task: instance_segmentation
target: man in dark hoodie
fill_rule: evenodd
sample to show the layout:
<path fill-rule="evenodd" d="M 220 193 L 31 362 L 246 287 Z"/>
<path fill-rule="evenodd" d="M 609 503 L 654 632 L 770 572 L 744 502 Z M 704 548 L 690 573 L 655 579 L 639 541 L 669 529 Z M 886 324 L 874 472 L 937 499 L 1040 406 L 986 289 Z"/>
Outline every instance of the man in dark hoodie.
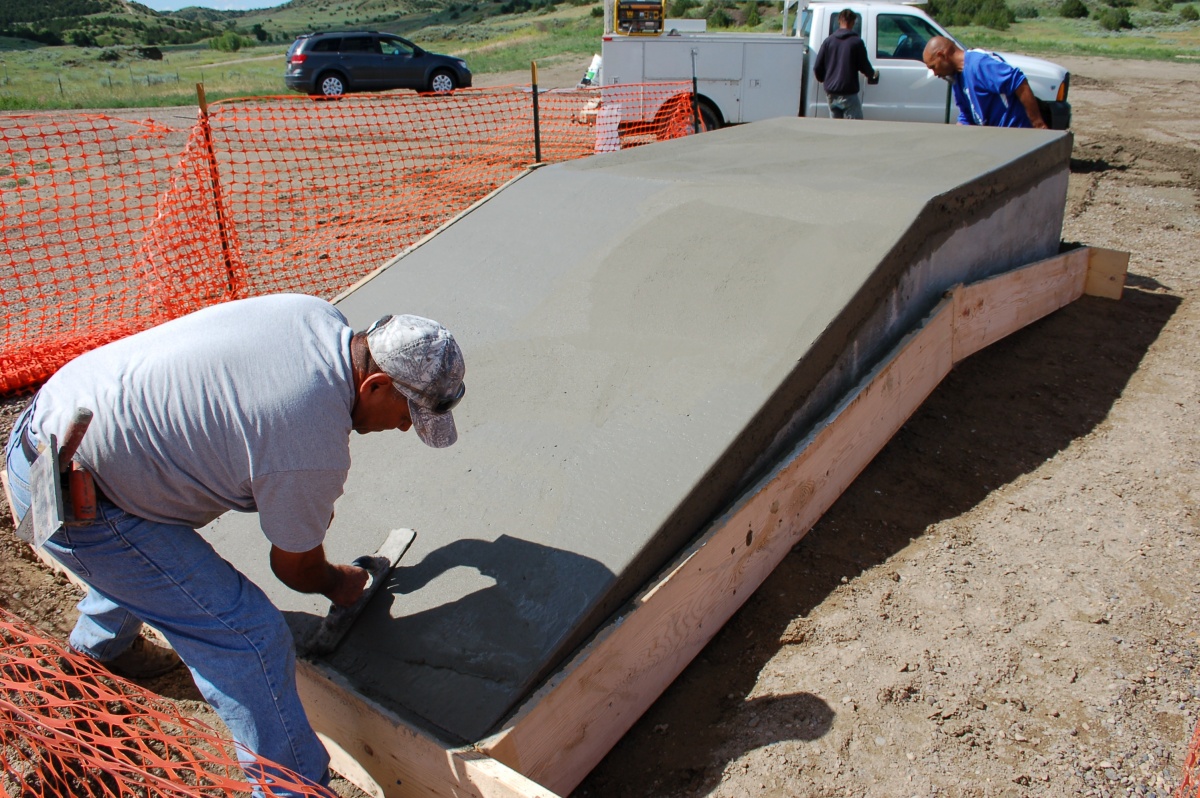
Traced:
<path fill-rule="evenodd" d="M 849 9 L 843 9 L 839 15 L 839 29 L 825 39 L 820 48 L 813 69 L 815 77 L 825 86 L 831 118 L 862 119 L 863 115 L 858 76 L 859 72 L 871 80 L 878 79 L 878 73 L 870 63 L 865 45 L 854 28 L 858 20 L 857 14 Z"/>

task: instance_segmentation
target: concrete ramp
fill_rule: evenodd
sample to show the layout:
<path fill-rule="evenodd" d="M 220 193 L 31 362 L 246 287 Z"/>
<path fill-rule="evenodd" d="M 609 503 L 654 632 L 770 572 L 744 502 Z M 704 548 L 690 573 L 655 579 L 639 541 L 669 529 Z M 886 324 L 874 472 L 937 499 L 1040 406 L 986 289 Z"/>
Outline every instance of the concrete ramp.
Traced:
<path fill-rule="evenodd" d="M 1070 134 L 909 124 L 780 119 L 539 169 L 511 185 L 343 299 L 339 307 L 360 330 L 384 313 L 415 313 L 440 320 L 458 337 L 467 359 L 467 395 L 457 411 L 460 442 L 450 450 L 427 450 L 412 433 L 354 437 L 353 469 L 325 546 L 342 562 L 375 549 L 393 527 L 419 530 L 413 549 L 329 662 L 362 694 L 451 740 L 476 741 L 497 728 L 518 703 L 826 411 L 952 287 L 1042 259 L 1058 251 L 1071 147 Z M 301 632 L 328 608 L 326 600 L 292 593 L 271 576 L 256 517 L 230 514 L 205 532 L 223 554 L 260 584 Z"/>

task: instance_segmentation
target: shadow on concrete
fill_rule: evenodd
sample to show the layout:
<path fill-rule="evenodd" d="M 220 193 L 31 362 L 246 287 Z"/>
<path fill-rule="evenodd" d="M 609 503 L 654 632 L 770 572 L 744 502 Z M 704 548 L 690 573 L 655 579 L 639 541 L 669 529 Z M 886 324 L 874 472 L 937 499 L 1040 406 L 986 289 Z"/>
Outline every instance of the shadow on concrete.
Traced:
<path fill-rule="evenodd" d="M 576 632 L 574 622 L 616 577 L 606 566 L 591 557 L 502 534 L 494 540 L 461 539 L 433 551 L 417 562 L 401 561 L 340 646 L 327 660 L 363 690 L 398 710 L 412 713 L 459 741 L 480 740 L 565 652 Z M 288 613 L 291 627 L 316 620 L 310 614 Z M 536 665 L 547 662 L 539 673 Z"/>
<path fill-rule="evenodd" d="M 760 588 L 572 795 L 577 796 L 703 796 L 718 784 L 724 767 L 745 751 L 748 731 L 755 746 L 799 738 L 788 728 L 777 735 L 743 727 L 747 704 L 766 701 L 750 697 L 765 664 L 788 643 L 789 624 L 808 615 L 840 585 L 892 557 L 934 524 L 969 510 L 995 489 L 1033 470 L 1101 423 L 1181 301 L 1150 279 L 1131 274 L 1120 302 L 1086 297 L 980 352 L 956 368 Z"/>

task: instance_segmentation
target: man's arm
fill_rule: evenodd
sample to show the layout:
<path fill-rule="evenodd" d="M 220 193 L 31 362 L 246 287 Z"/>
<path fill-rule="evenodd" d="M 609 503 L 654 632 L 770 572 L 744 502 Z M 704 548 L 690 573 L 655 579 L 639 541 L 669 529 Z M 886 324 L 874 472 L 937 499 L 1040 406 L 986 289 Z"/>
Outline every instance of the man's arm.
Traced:
<path fill-rule="evenodd" d="M 973 125 L 973 120 L 970 113 L 969 103 L 965 95 L 956 84 L 952 84 L 951 91 L 955 105 L 958 111 L 957 125 L 969 126 Z"/>
<path fill-rule="evenodd" d="M 871 64 L 865 43 L 860 38 L 856 52 L 859 72 L 870 80 L 875 80 L 878 76 L 878 72 Z"/>
<path fill-rule="evenodd" d="M 1015 92 L 1017 99 L 1021 102 L 1025 109 L 1034 128 L 1041 129 L 1049 129 L 1042 116 L 1036 99 L 1026 78 L 1017 88 Z"/>
<path fill-rule="evenodd" d="M 362 595 L 370 574 L 364 569 L 349 565 L 334 565 L 327 560 L 322 545 L 304 552 L 289 552 L 272 545 L 270 553 L 270 565 L 277 578 L 292 590 L 303 593 L 323 594 L 338 606 L 350 606 Z"/>
<path fill-rule="evenodd" d="M 823 84 L 825 77 L 825 62 L 828 40 L 828 37 L 822 44 L 819 49 L 818 54 L 813 66 L 813 73 L 817 81 Z"/>

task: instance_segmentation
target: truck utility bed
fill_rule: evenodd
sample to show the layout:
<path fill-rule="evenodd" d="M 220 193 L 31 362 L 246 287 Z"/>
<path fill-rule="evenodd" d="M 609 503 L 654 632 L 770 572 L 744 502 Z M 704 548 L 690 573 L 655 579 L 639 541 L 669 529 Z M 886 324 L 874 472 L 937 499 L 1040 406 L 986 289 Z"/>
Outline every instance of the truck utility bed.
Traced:
<path fill-rule="evenodd" d="M 802 40 L 777 34 L 738 34 L 684 33 L 650 37 L 606 36 L 603 43 L 602 86 L 654 82 L 691 81 L 694 73 L 698 83 L 698 93 L 713 100 L 722 113 L 721 124 L 735 124 L 799 113 L 806 44 Z M 788 114 L 781 114 L 779 109 L 788 109 Z"/>

